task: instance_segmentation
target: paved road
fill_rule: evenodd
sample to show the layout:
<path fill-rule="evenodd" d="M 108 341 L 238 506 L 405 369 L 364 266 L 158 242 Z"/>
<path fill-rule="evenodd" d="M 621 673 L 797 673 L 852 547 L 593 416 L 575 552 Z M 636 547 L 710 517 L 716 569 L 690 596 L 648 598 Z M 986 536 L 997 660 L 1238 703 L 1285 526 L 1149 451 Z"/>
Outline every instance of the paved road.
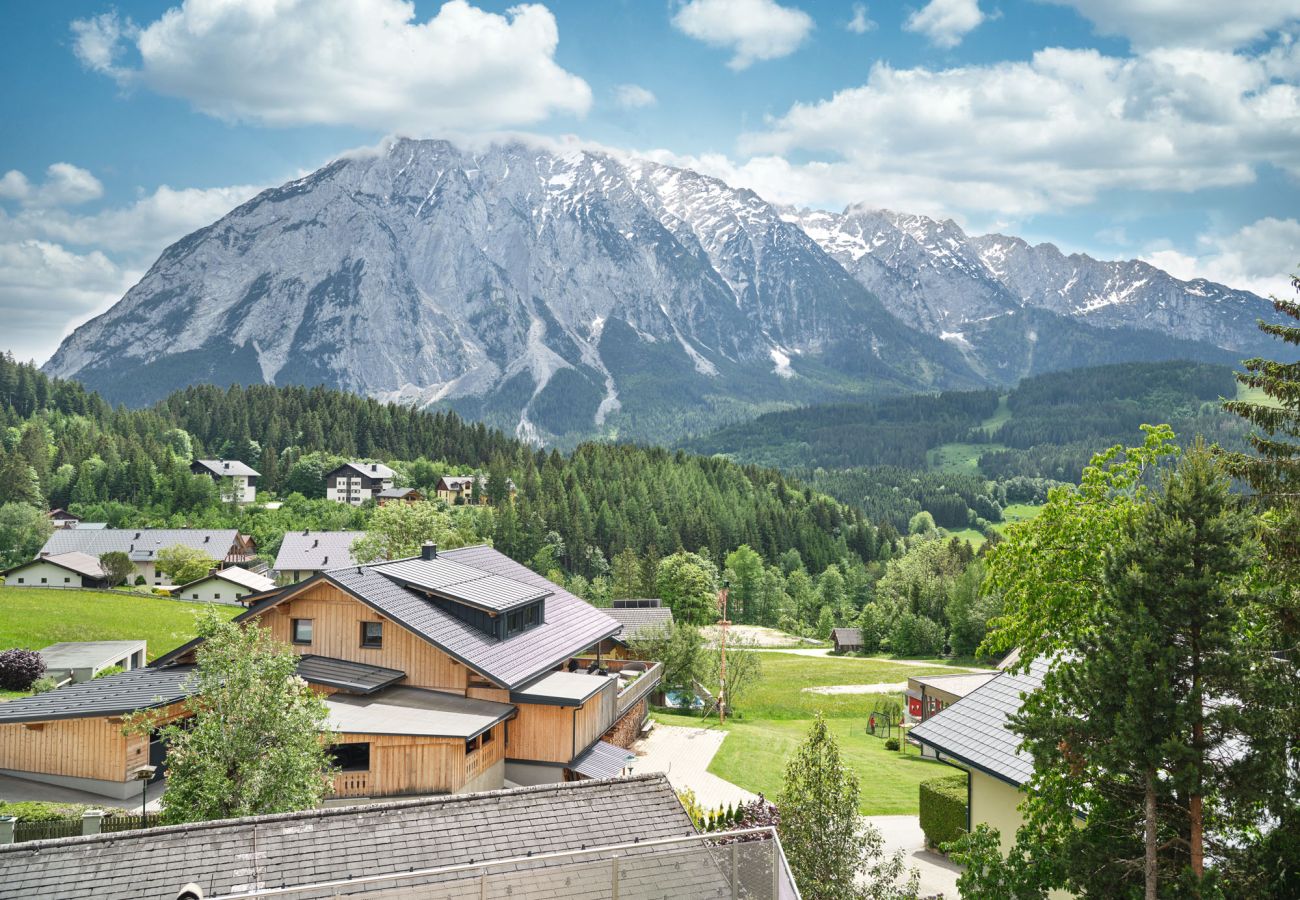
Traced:
<path fill-rule="evenodd" d="M 956 885 L 957 876 L 963 869 L 942 855 L 925 849 L 924 836 L 917 816 L 886 815 L 863 817 L 881 832 L 887 853 L 891 854 L 896 850 L 903 850 L 905 865 L 919 869 L 920 877 L 920 897 L 932 897 L 940 894 L 947 900 L 958 900 L 959 896 Z"/>
<path fill-rule="evenodd" d="M 726 732 L 719 729 L 709 729 L 667 725 L 658 723 L 648 737 L 638 742 L 634 749 L 639 757 L 631 767 L 636 774 L 660 772 L 666 774 L 674 789 L 680 791 L 690 788 L 701 805 L 708 809 L 751 801 L 757 796 L 707 771 L 708 766 L 726 738 Z"/>

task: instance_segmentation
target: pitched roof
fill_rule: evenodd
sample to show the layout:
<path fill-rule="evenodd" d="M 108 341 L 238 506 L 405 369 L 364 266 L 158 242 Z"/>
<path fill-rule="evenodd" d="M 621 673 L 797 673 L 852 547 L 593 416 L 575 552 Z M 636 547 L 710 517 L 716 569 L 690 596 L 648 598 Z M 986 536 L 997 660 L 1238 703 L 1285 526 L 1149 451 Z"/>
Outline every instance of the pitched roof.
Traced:
<path fill-rule="evenodd" d="M 387 577 L 410 587 L 490 612 L 503 612 L 543 599 L 551 594 L 551 590 L 519 581 L 456 562 L 444 556 L 429 560 L 416 558 L 376 564 L 372 567 Z"/>
<path fill-rule="evenodd" d="M 945 675 L 911 676 L 908 682 L 933 688 L 958 697 L 964 697 L 999 674 L 1000 673 L 987 671 Z"/>
<path fill-rule="evenodd" d="M 208 470 L 211 474 L 219 476 L 246 476 L 255 477 L 260 475 L 260 473 L 241 461 L 237 460 L 209 459 L 197 459 L 194 463 Z"/>
<path fill-rule="evenodd" d="M 619 776 L 628 763 L 637 757 L 630 751 L 603 741 L 599 741 L 570 765 L 572 770 L 589 778 L 611 778 Z"/>
<path fill-rule="evenodd" d="M 91 896 L 107 900 L 173 900 L 186 882 L 200 885 L 207 896 L 231 895 L 262 887 L 292 886 L 591 848 L 613 842 L 592 823 L 635 822 L 635 837 L 641 841 L 691 836 L 696 832 L 665 776 L 659 774 L 614 780 L 595 780 L 218 821 L 0 846 L 0 896 L 71 900 Z M 716 868 L 700 865 L 709 854 L 684 854 L 658 847 L 620 849 L 626 860 L 628 896 L 716 897 L 725 884 Z M 545 859 L 517 865 L 538 870 L 527 875 L 528 897 L 597 897 L 600 891 L 584 891 L 567 880 L 576 867 L 571 863 L 548 878 Z M 435 880 L 471 879 L 472 889 L 449 886 L 437 896 L 478 896 L 479 871 L 432 876 Z M 303 896 L 359 895 L 367 885 L 342 886 L 335 890 L 309 892 Z M 404 894 L 409 882 L 389 886 Z M 648 872 L 632 860 L 642 857 Z M 638 875 L 653 883 L 638 884 Z"/>
<path fill-rule="evenodd" d="M 381 490 L 376 496 L 382 499 L 401 499 L 413 493 L 420 494 L 414 487 L 402 487 L 400 488 L 390 488 Z"/>
<path fill-rule="evenodd" d="M 239 536 L 237 529 L 88 529 L 87 528 L 58 529 L 48 539 L 41 552 L 52 555 L 74 552 L 80 552 L 97 558 L 105 552 L 126 552 L 133 561 L 147 562 L 156 560 L 159 550 L 178 545 L 200 550 L 216 561 L 221 561 L 234 549 Z"/>
<path fill-rule="evenodd" d="M 383 480 L 395 478 L 395 472 L 389 467 L 381 463 L 358 461 L 350 461 L 345 463 L 328 473 L 326 477 L 339 472 L 344 469 L 351 469 L 369 478 Z"/>
<path fill-rule="evenodd" d="M 636 639 L 641 633 L 673 624 L 673 615 L 670 607 L 615 607 L 603 610 L 608 615 L 621 623 L 623 627 L 619 637 L 624 641 Z"/>
<path fill-rule="evenodd" d="M 1022 739 L 1008 728 L 1008 718 L 1021 710 L 1023 696 L 1040 688 L 1049 667 L 1049 662 L 1036 660 L 1029 666 L 1029 671 L 1015 674 L 1003 672 L 914 728 L 910 736 L 946 756 L 1018 787 L 1027 783 L 1032 774 L 1032 760 L 1017 749 Z"/>
<path fill-rule="evenodd" d="M 297 673 L 310 683 L 332 687 L 358 694 L 370 694 L 396 683 L 406 677 L 406 673 L 399 670 L 329 657 L 306 654 L 299 657 Z"/>
<path fill-rule="evenodd" d="M 328 568 L 358 564 L 351 554 L 351 545 L 359 538 L 364 537 L 365 531 L 294 531 L 285 534 L 273 567 L 277 571 L 319 571 Z"/>
<path fill-rule="evenodd" d="M 182 591 L 190 588 L 195 585 L 214 579 L 222 580 L 261 593 L 277 587 L 275 581 L 270 578 L 237 566 L 230 566 L 178 587 L 175 591 Z"/>
<path fill-rule="evenodd" d="M 362 696 L 337 693 L 325 699 L 331 730 L 341 733 L 426 736 L 468 739 L 473 738 L 515 714 L 515 707 L 510 704 L 464 697 L 456 694 L 410 687 L 393 687 L 377 693 Z"/>
<path fill-rule="evenodd" d="M 36 695 L 0 703 L 0 723 L 50 720 L 82 717 L 119 715 L 142 709 L 166 705 L 186 698 L 192 693 L 187 683 L 194 666 L 176 666 L 161 668 L 141 668 L 106 677 L 69 685 Z"/>
<path fill-rule="evenodd" d="M 847 645 L 861 645 L 862 641 L 861 632 L 859 628 L 834 628 L 832 631 L 832 637 L 835 642 Z"/>
<path fill-rule="evenodd" d="M 37 563 L 49 563 L 77 574 L 93 578 L 102 578 L 106 576 L 98 557 L 77 551 L 69 552 L 53 554 L 39 557 L 6 570 L 3 574 L 7 574 Z"/>

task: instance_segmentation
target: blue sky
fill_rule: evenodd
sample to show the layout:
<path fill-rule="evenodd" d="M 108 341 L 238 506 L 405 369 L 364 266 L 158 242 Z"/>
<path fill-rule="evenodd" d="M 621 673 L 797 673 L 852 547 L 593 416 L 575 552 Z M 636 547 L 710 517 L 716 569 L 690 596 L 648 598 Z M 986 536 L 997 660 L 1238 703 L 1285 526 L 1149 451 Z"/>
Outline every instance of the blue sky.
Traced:
<path fill-rule="evenodd" d="M 773 0 L 557 0 L 536 4 L 354 0 L 173 0 L 166 2 L 11 4 L 0 39 L 0 296 L 0 348 L 43 361 L 67 330 L 121 296 L 169 242 L 211 221 L 256 191 L 316 168 L 342 152 L 398 134 L 471 140 L 518 131 L 590 143 L 700 168 L 782 203 L 837 208 L 853 202 L 953 218 L 973 232 L 1000 230 L 1104 257 L 1143 257 L 1184 277 L 1200 275 L 1262 292 L 1285 290 L 1285 274 L 1300 266 L 1300 9 L 1293 0 L 1240 0 L 1230 5 L 1163 0 L 920 0 L 902 4 Z"/>

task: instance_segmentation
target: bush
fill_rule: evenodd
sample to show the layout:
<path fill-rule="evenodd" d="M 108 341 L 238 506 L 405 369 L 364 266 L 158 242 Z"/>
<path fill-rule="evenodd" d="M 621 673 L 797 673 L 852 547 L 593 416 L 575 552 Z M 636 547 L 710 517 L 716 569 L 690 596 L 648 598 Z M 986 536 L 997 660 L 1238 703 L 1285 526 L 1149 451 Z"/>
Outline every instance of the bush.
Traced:
<path fill-rule="evenodd" d="M 929 845 L 936 847 L 957 839 L 966 832 L 967 814 L 967 775 L 950 775 L 923 781 L 919 787 L 919 816 L 920 824 Z"/>
<path fill-rule="evenodd" d="M 137 575 L 134 582 L 134 586 L 143 586 L 147 584 L 145 577 L 142 575 Z"/>
<path fill-rule="evenodd" d="M 31 650 L 16 648 L 0 652 L 0 689 L 15 691 L 25 691 L 30 689 L 32 685 L 45 671 L 44 661 L 38 652 Z"/>
<path fill-rule="evenodd" d="M 51 676 L 42 676 L 33 682 L 30 689 L 33 694 L 41 694 L 56 689 L 58 685 L 57 681 Z"/>
<path fill-rule="evenodd" d="M 926 617 L 904 612 L 896 618 L 890 637 L 890 648 L 894 654 L 905 656 L 930 656 L 939 654 L 946 637 L 945 629 L 936 622 Z"/>
<path fill-rule="evenodd" d="M 0 801 L 0 816 L 14 816 L 20 821 L 33 822 L 58 821 L 68 819 L 80 819 L 84 812 L 97 808 L 91 805 L 68 803 L 37 801 L 7 802 Z"/>
<path fill-rule="evenodd" d="M 900 747 L 899 739 L 893 738 L 888 738 L 885 742 L 885 749 L 889 751 L 898 751 Z"/>
<path fill-rule="evenodd" d="M 113 665 L 104 668 L 93 676 L 94 679 L 109 677 L 120 674 L 124 671 L 121 665 Z"/>

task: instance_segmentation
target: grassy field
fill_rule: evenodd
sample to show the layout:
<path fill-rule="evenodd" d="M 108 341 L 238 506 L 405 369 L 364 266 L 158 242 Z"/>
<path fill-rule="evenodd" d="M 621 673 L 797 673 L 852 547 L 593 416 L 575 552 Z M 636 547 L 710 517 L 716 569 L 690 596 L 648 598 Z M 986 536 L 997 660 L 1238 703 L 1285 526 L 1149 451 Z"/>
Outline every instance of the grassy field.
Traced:
<path fill-rule="evenodd" d="M 1034 519 L 1042 510 L 1042 505 L 1020 504 L 1009 504 L 1003 511 L 1004 521 L 993 526 L 998 530 L 1004 532 L 1009 526 Z"/>
<path fill-rule="evenodd" d="M 195 632 L 195 616 L 208 605 L 151 596 L 134 596 L 109 592 L 11 587 L 0 586 L 0 649 L 19 647 L 38 649 L 60 641 L 116 640 L 145 639 L 150 660 L 192 639 Z M 214 605 L 221 614 L 230 618 L 242 611 L 242 607 Z"/>
<path fill-rule="evenodd" d="M 917 813 L 919 782 L 947 770 L 943 764 L 921 759 L 915 747 L 904 753 L 886 751 L 883 739 L 866 734 L 866 720 L 879 694 L 824 695 L 805 692 L 803 688 L 822 685 L 901 683 L 910 675 L 949 673 L 963 670 L 940 664 L 925 667 L 907 666 L 886 659 L 817 657 L 772 652 L 761 654 L 762 676 L 737 707 L 737 716 L 726 723 L 727 738 L 708 771 L 748 790 L 775 797 L 782 783 L 786 760 L 806 735 L 816 711 L 824 714 L 847 762 L 858 775 L 862 788 L 860 811 L 865 815 Z M 704 722 L 693 716 L 656 711 L 655 719 L 666 724 L 718 728 L 716 716 Z"/>
<path fill-rule="evenodd" d="M 1273 407 L 1280 407 L 1281 404 L 1275 399 L 1268 396 L 1262 389 L 1256 388 L 1249 388 L 1238 383 L 1235 399 Z"/>

